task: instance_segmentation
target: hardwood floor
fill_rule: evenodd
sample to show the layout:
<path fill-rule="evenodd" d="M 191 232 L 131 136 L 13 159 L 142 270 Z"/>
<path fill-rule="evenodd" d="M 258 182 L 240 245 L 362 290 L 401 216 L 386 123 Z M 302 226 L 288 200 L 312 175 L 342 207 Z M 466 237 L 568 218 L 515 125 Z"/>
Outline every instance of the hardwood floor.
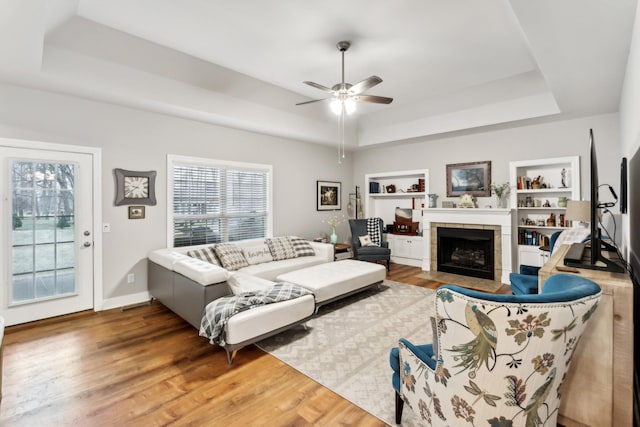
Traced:
<path fill-rule="evenodd" d="M 150 305 L 122 312 L 117 309 L 100 312 L 89 311 L 7 328 L 4 339 L 4 375 L 0 408 L 0 426 L 71 425 L 81 426 L 176 425 L 245 426 L 256 425 L 281 426 L 332 425 L 385 426 L 383 422 L 254 346 L 250 346 L 240 350 L 231 366 L 227 364 L 225 352 L 216 346 L 212 346 L 187 323 L 157 302 Z M 387 279 L 430 288 L 437 288 L 440 284 L 415 277 L 421 270 L 417 268 L 393 264 Z M 390 385 L 389 399 L 393 399 Z"/>

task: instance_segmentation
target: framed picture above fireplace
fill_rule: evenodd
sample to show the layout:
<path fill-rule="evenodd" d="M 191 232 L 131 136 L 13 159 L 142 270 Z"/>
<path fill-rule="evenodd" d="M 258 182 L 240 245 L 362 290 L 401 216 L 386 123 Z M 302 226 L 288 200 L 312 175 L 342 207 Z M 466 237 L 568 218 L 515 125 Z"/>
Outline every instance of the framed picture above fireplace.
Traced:
<path fill-rule="evenodd" d="M 475 196 L 486 197 L 490 197 L 491 167 L 491 161 L 476 162 L 452 164 L 446 165 L 447 197 L 453 197 L 468 194 Z"/>

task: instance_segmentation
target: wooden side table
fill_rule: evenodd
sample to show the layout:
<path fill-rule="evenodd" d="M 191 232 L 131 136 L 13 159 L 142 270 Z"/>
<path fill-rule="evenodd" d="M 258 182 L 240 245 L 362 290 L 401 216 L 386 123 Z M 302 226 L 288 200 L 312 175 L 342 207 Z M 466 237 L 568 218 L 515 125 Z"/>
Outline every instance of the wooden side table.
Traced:
<path fill-rule="evenodd" d="M 337 254 L 345 253 L 350 252 L 351 248 L 351 245 L 342 243 L 336 243 L 338 244 L 334 244 L 334 261 L 337 260 Z"/>

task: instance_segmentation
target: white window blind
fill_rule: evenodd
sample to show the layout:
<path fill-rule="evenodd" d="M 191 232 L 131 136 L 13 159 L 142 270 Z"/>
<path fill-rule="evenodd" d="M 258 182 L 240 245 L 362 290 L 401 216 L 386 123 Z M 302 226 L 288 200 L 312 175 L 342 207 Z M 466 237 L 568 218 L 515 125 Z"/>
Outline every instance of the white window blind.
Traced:
<path fill-rule="evenodd" d="M 229 242 L 246 239 L 268 237 L 270 229 L 270 203 L 271 166 L 232 164 L 218 164 L 213 160 L 209 165 L 205 160 L 199 159 L 193 163 L 182 161 L 170 162 L 172 173 L 172 209 L 173 247 L 211 243 Z"/>

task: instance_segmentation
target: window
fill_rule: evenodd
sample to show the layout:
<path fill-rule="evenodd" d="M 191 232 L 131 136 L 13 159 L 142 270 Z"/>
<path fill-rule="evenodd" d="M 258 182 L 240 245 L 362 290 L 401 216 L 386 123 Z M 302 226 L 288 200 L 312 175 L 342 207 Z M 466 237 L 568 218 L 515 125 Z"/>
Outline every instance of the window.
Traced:
<path fill-rule="evenodd" d="M 271 209 L 271 184 L 272 168 L 268 165 L 250 164 L 174 156 L 168 157 L 169 182 L 168 186 L 169 216 L 168 246 L 173 247 L 235 241 L 245 239 L 270 237 L 272 228 Z"/>

